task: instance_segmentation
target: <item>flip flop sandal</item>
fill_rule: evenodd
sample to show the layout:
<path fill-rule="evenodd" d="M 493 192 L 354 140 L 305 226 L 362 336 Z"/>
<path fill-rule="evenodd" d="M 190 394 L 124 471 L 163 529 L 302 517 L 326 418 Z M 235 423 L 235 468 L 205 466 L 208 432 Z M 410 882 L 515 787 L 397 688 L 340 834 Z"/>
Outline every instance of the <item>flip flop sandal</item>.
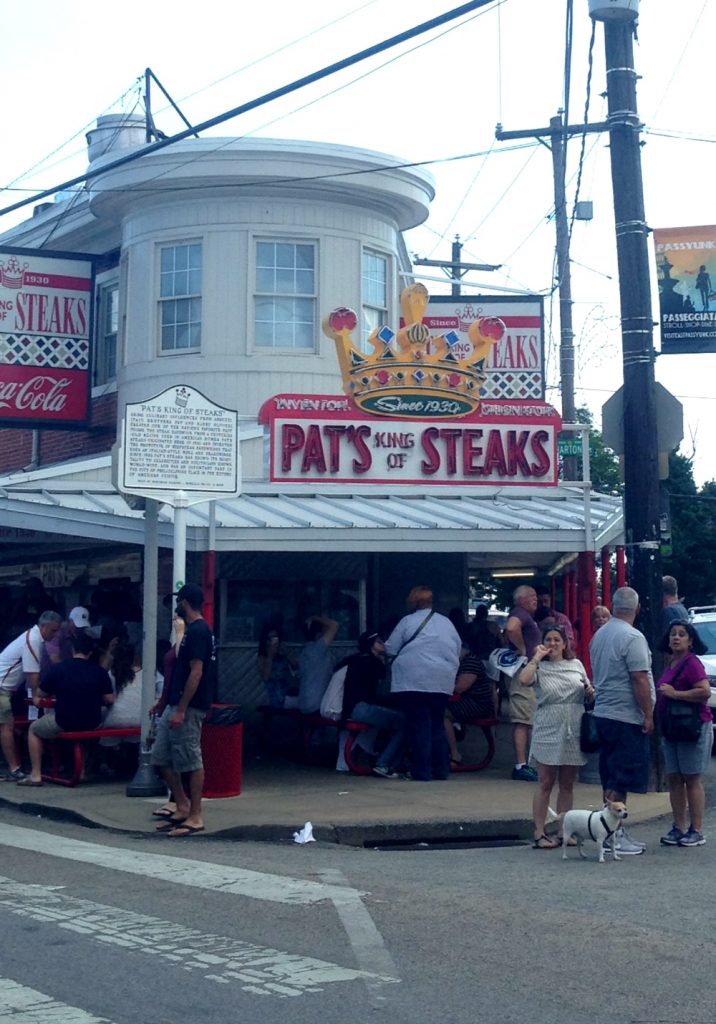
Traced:
<path fill-rule="evenodd" d="M 191 826 L 184 824 L 177 825 L 167 833 L 169 838 L 182 838 L 189 837 L 202 832 L 205 830 L 205 826 Z"/>
<path fill-rule="evenodd" d="M 557 841 L 550 838 L 543 834 L 535 839 L 534 838 L 532 846 L 533 849 L 546 850 L 557 849 L 560 845 Z"/>
<path fill-rule="evenodd" d="M 176 811 L 166 807 L 162 807 L 153 811 L 151 816 L 155 818 L 163 819 L 168 820 L 172 818 Z"/>
<path fill-rule="evenodd" d="M 170 832 L 176 828 L 183 826 L 186 819 L 184 818 L 170 818 L 163 823 L 156 826 L 155 831 L 162 833 Z"/>

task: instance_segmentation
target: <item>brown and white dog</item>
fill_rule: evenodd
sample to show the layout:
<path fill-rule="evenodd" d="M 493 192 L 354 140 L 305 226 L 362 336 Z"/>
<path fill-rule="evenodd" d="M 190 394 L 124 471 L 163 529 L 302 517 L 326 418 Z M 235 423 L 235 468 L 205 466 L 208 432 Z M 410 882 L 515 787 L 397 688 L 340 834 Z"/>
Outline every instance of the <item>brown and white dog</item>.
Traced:
<path fill-rule="evenodd" d="M 614 860 L 621 859 L 616 852 L 615 839 L 616 831 L 627 816 L 627 809 L 625 803 L 607 801 L 602 809 L 597 811 L 571 810 L 564 815 L 563 828 L 563 859 L 567 859 L 568 842 L 572 835 L 576 837 L 579 854 L 583 859 L 587 859 L 582 847 L 584 840 L 590 839 L 597 844 L 599 863 L 604 861 L 604 843 L 608 840 Z"/>

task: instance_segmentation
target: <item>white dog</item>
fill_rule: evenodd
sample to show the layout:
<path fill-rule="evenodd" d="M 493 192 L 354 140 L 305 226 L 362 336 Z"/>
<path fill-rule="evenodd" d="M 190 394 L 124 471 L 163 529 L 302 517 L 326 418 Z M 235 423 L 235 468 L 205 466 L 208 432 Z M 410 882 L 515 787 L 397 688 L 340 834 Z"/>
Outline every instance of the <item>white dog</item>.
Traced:
<path fill-rule="evenodd" d="M 598 848 L 598 859 L 601 864 L 604 860 L 604 842 L 608 840 L 614 860 L 620 859 L 616 851 L 615 842 L 615 834 L 622 821 L 628 817 L 625 803 L 607 801 L 600 811 L 570 810 L 564 815 L 563 828 L 563 859 L 567 859 L 568 842 L 572 835 L 576 837 L 579 854 L 583 859 L 587 859 L 582 848 L 584 839 L 590 839 L 596 843 Z"/>

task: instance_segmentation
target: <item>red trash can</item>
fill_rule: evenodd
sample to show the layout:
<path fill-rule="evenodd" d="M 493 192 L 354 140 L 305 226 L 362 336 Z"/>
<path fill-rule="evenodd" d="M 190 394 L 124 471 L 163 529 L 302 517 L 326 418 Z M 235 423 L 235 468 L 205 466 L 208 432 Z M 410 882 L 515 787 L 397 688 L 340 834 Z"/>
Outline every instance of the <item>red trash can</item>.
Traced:
<path fill-rule="evenodd" d="M 202 726 L 201 740 L 202 756 L 205 774 L 202 796 L 208 798 L 220 798 L 237 796 L 241 793 L 242 765 L 243 726 L 240 709 L 237 705 L 224 704 L 213 704 Z"/>

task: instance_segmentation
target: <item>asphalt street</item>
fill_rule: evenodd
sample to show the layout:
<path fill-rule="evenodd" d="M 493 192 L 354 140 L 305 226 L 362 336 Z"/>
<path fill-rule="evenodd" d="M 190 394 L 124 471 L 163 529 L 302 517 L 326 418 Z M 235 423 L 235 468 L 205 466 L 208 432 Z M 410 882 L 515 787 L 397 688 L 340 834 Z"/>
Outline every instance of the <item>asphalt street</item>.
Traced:
<path fill-rule="evenodd" d="M 659 847 L 658 840 L 671 823 L 663 820 L 639 825 L 633 832 L 648 843 L 647 854 L 598 865 L 594 848 L 584 862 L 572 850 L 565 864 L 559 851 L 535 851 L 527 844 L 474 848 L 361 849 L 323 844 L 243 843 L 197 837 L 177 844 L 158 837 L 139 838 L 38 819 L 4 808 L 0 812 L 0 910 L 3 956 L 0 971 L 0 1022 L 10 1024 L 118 1024 L 316 1021 L 326 1024 L 364 1024 L 380 1016 L 396 1024 L 506 1022 L 704 1024 L 715 1020 L 710 982 L 712 955 L 710 882 L 716 867 L 716 843 L 690 850 Z M 705 829 L 716 836 L 716 810 L 711 799 Z"/>

